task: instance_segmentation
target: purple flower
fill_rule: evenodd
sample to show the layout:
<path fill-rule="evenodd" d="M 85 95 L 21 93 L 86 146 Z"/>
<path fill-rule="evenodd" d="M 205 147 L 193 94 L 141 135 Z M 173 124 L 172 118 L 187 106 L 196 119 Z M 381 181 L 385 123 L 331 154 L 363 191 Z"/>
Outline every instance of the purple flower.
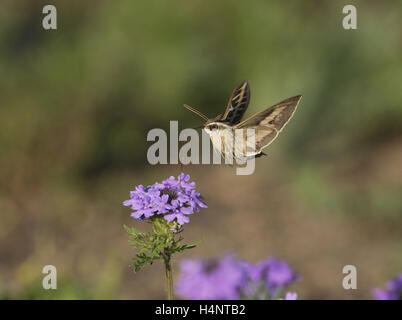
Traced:
<path fill-rule="evenodd" d="M 259 296 L 258 292 L 262 286 L 268 291 L 268 295 L 272 297 L 276 296 L 279 289 L 290 285 L 298 280 L 298 276 L 285 261 L 279 260 L 272 257 L 255 264 L 245 262 L 244 266 L 247 270 L 250 280 L 248 286 L 244 289 L 247 296 L 255 295 Z M 262 296 L 266 295 L 265 291 Z"/>
<path fill-rule="evenodd" d="M 141 221 L 142 220 L 160 214 L 164 215 L 164 219 L 168 221 L 172 221 L 176 220 L 178 224 L 182 225 L 190 220 L 188 216 L 194 213 L 194 211 L 199 212 L 199 208 L 207 208 L 207 205 L 203 202 L 202 197 L 199 193 L 195 191 L 195 183 L 190 181 L 190 176 L 183 173 L 176 178 L 172 176 L 165 180 L 161 183 L 157 182 L 155 184 L 145 187 L 141 185 L 135 187 L 135 190 L 130 192 L 130 199 L 123 202 L 123 206 L 130 206 L 133 211 L 131 216 Z"/>
<path fill-rule="evenodd" d="M 298 295 L 296 294 L 298 293 L 292 292 L 287 292 L 284 299 L 280 298 L 279 300 L 297 300 Z"/>
<path fill-rule="evenodd" d="M 387 284 L 386 289 L 382 289 L 378 288 L 374 289 L 372 293 L 375 299 L 380 300 L 402 300 L 402 273 L 395 277 L 396 278 L 390 280 Z"/>
<path fill-rule="evenodd" d="M 213 300 L 220 299 L 231 300 L 240 298 L 240 293 L 241 289 L 248 281 L 247 276 L 241 263 L 235 259 L 232 255 L 224 255 L 221 259 L 207 260 L 184 259 L 181 263 L 181 272 L 180 277 L 176 285 L 176 292 L 180 295 L 188 299 L 209 299 Z"/>
<path fill-rule="evenodd" d="M 221 258 L 212 260 L 194 260 L 188 259 L 182 261 L 180 278 L 176 284 L 176 290 L 182 296 L 188 299 L 239 299 L 243 297 L 250 299 L 271 299 L 277 296 L 279 290 L 293 283 L 297 278 L 296 273 L 290 268 L 286 262 L 271 258 L 255 264 L 236 259 L 233 255 L 225 255 Z M 289 299 L 295 295 L 288 295 Z"/>
<path fill-rule="evenodd" d="M 267 287 L 271 290 L 276 291 L 277 288 L 287 286 L 293 283 L 297 280 L 298 276 L 290 267 L 285 261 L 282 261 L 275 258 L 269 258 L 263 265 L 267 268 L 265 272 L 265 278 Z"/>

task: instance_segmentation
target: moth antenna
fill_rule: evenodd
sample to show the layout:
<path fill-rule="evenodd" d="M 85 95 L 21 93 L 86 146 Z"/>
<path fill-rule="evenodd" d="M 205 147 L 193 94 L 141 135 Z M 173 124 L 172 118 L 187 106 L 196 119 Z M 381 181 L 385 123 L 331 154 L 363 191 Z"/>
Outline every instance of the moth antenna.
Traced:
<path fill-rule="evenodd" d="M 184 103 L 184 107 L 189 110 L 201 117 L 205 120 L 207 121 L 209 120 L 207 116 L 204 115 L 204 114 L 197 110 L 185 104 Z"/>

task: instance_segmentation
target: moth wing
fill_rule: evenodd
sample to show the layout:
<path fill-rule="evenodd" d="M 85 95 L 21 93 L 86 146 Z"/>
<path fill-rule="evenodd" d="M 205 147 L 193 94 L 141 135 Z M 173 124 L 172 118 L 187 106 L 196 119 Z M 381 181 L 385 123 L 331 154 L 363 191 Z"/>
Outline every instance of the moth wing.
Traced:
<path fill-rule="evenodd" d="M 279 133 L 289 121 L 293 115 L 301 98 L 301 94 L 282 101 L 258 113 L 238 124 L 233 128 L 236 129 L 254 129 L 255 135 L 255 149 L 253 153 L 257 154 L 261 152 L 262 149 L 270 144 L 277 137 Z"/>
<path fill-rule="evenodd" d="M 243 163 L 247 159 L 254 156 L 260 154 L 262 149 L 271 143 L 278 135 L 278 131 L 274 128 L 257 128 L 259 129 L 251 128 L 243 128 L 239 129 L 236 129 L 235 138 L 234 150 L 236 159 L 240 159 Z M 247 131 L 248 129 L 253 129 L 249 134 Z"/>
<path fill-rule="evenodd" d="M 250 94 L 251 96 L 250 87 L 248 81 L 244 81 L 237 85 L 234 89 L 229 99 L 225 110 L 219 120 L 228 122 L 232 125 L 239 123 L 245 112 L 249 104 L 250 100 Z"/>

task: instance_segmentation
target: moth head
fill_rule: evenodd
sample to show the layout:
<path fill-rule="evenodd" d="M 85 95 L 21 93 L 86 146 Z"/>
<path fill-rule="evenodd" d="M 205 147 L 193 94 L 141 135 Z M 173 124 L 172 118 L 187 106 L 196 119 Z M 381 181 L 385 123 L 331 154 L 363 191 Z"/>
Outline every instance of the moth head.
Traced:
<path fill-rule="evenodd" d="M 208 120 L 205 125 L 204 128 L 208 133 L 208 131 L 212 132 L 219 129 L 219 127 L 217 123 L 210 120 Z"/>

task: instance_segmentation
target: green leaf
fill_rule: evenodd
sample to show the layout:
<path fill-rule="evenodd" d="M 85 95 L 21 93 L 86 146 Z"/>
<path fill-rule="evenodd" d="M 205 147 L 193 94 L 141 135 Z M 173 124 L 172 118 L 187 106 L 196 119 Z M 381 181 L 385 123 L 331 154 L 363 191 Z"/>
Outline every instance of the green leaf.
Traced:
<path fill-rule="evenodd" d="M 138 251 L 131 265 L 136 273 L 148 264 L 152 264 L 156 260 L 162 259 L 166 263 L 170 261 L 173 254 L 197 247 L 201 242 L 201 241 L 191 244 L 186 244 L 182 245 L 181 242 L 184 239 L 178 234 L 182 232 L 182 227 L 178 227 L 177 222 L 169 222 L 163 219 L 163 216 L 151 218 L 149 223 L 152 223 L 152 228 L 150 232 L 141 232 L 135 228 L 124 226 L 124 228 L 129 235 L 129 242 L 132 247 Z M 171 229 L 177 230 L 177 233 L 171 233 Z"/>

